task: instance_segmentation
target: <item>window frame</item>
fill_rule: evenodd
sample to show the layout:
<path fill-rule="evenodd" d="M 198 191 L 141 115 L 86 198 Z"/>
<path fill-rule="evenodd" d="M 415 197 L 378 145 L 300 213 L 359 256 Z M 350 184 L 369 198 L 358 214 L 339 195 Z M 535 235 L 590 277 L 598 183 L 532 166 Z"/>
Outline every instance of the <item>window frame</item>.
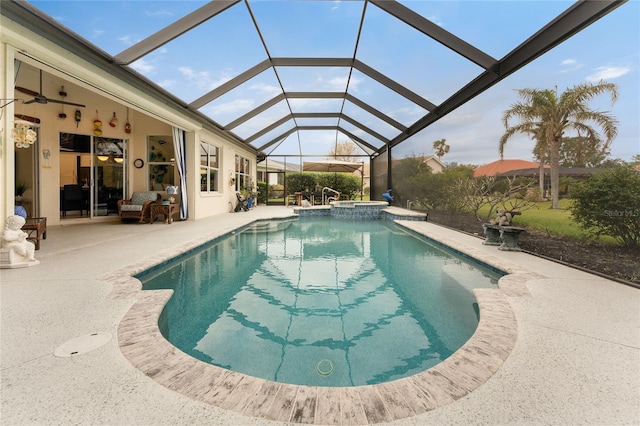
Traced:
<path fill-rule="evenodd" d="M 238 154 L 235 154 L 235 171 L 234 175 L 235 179 L 235 192 L 243 192 L 248 188 L 253 186 L 253 179 L 251 173 L 251 162 L 249 159 Z"/>
<path fill-rule="evenodd" d="M 221 179 L 220 169 L 222 148 L 217 145 L 204 140 L 200 140 L 200 162 L 199 166 L 200 172 L 200 194 L 209 194 L 220 193 Z M 203 183 L 203 173 L 207 177 Z M 209 148 L 205 149 L 205 144 Z M 213 148 L 214 153 L 210 152 Z M 212 175 L 213 177 L 213 186 L 212 183 Z M 214 162 L 211 158 L 215 158 Z"/>

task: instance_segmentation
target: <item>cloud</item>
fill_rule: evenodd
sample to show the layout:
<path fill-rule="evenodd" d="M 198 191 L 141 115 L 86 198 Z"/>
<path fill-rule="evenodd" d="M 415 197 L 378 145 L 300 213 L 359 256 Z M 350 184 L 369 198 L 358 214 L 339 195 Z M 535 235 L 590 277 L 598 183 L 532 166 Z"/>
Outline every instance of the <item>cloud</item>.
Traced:
<path fill-rule="evenodd" d="M 440 20 L 441 19 L 437 16 L 434 15 L 427 17 L 428 20 L 437 25 L 443 28 L 445 27 L 444 22 Z"/>
<path fill-rule="evenodd" d="M 131 37 L 130 35 L 126 35 L 126 36 L 119 37 L 118 40 L 122 42 L 123 44 L 128 45 L 133 45 L 133 42 L 131 41 Z"/>
<path fill-rule="evenodd" d="M 100 38 L 103 34 L 104 36 L 105 32 L 104 30 L 94 29 L 92 32 L 91 38 Z"/>
<path fill-rule="evenodd" d="M 155 83 L 159 85 L 159 86 L 167 90 L 172 89 L 170 88 L 176 87 L 176 81 L 171 79 L 164 79 L 166 80 L 162 80 Z"/>
<path fill-rule="evenodd" d="M 320 83 L 325 83 L 325 88 L 326 86 L 328 91 L 338 91 L 342 92 L 346 90 L 347 83 L 348 77 L 338 76 L 340 77 L 334 77 L 330 79 L 325 81 L 321 81 Z"/>
<path fill-rule="evenodd" d="M 631 72 L 631 67 L 620 67 L 610 66 L 608 67 L 602 67 L 596 68 L 596 72 L 586 77 L 585 79 L 590 82 L 597 82 L 601 80 L 609 80 L 617 78 Z"/>
<path fill-rule="evenodd" d="M 281 93 L 281 91 L 280 87 L 273 85 L 261 82 L 251 85 L 250 89 L 256 92 L 269 94 L 276 95 Z"/>
<path fill-rule="evenodd" d="M 144 59 L 138 59 L 138 60 L 134 62 L 129 66 L 135 70 L 141 73 L 141 74 L 148 75 L 155 71 L 156 70 L 156 66 L 150 62 Z"/>
<path fill-rule="evenodd" d="M 238 99 L 233 101 L 225 103 L 221 103 L 207 108 L 203 108 L 202 112 L 214 118 L 221 114 L 234 114 L 243 113 L 250 110 L 254 106 L 255 102 L 251 99 Z"/>
<path fill-rule="evenodd" d="M 574 71 L 575 71 L 583 67 L 583 64 L 579 63 L 577 60 L 573 59 L 564 59 L 560 64 L 561 67 L 560 72 L 563 73 Z"/>
<path fill-rule="evenodd" d="M 221 74 L 217 79 L 213 80 L 208 71 L 199 71 L 195 70 L 191 67 L 184 66 L 182 67 L 178 67 L 178 72 L 182 75 L 193 85 L 198 88 L 206 91 L 210 91 L 231 79 L 230 76 L 223 72 Z"/>
<path fill-rule="evenodd" d="M 182 67 L 178 67 L 177 69 L 179 73 L 188 79 L 198 81 L 208 80 L 209 74 L 205 71 L 196 71 L 190 67 L 184 66 Z"/>
<path fill-rule="evenodd" d="M 174 13 L 166 9 L 159 9 L 155 10 L 145 10 L 145 15 L 149 17 L 170 17 L 174 15 Z"/>

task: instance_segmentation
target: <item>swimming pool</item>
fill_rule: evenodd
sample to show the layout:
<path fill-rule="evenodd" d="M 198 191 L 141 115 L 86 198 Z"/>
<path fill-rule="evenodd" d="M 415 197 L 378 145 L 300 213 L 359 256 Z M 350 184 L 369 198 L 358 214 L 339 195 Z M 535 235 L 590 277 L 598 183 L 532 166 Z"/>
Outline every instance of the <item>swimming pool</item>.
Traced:
<path fill-rule="evenodd" d="M 383 221 L 363 222 L 319 218 L 257 223 L 178 259 L 137 276 L 147 289 L 173 288 L 174 293 L 160 317 L 160 327 L 165 337 L 176 346 L 197 359 L 249 375 L 279 382 L 320 386 L 353 386 L 383 382 L 409 376 L 429 368 L 445 359 L 469 339 L 478 323 L 472 287 L 494 287 L 500 275 L 456 256 L 392 223 Z"/>

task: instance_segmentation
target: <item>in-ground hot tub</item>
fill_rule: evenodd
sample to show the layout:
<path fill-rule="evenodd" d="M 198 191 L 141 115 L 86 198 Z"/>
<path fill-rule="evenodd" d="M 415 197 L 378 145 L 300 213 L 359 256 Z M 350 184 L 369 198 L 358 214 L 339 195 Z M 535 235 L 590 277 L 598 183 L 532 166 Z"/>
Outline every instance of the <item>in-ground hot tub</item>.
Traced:
<path fill-rule="evenodd" d="M 413 211 L 410 211 L 395 207 L 390 207 L 386 201 L 337 201 L 333 202 L 328 206 L 316 206 L 303 208 L 303 207 L 294 208 L 294 212 L 301 217 L 308 217 L 329 216 L 341 219 L 348 219 L 360 221 L 365 220 L 401 220 L 422 221 L 426 220 L 427 214 Z"/>
<path fill-rule="evenodd" d="M 337 201 L 332 203 L 331 204 L 331 216 L 342 219 L 369 220 L 377 220 L 381 218 L 382 210 L 388 207 L 388 203 L 385 201 Z"/>

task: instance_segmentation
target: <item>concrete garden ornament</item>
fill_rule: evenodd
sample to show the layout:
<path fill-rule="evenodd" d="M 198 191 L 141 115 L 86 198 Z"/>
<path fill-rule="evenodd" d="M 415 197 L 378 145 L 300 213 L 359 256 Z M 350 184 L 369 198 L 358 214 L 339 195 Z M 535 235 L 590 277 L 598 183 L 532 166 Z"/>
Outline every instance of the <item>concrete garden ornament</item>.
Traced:
<path fill-rule="evenodd" d="M 5 229 L 1 235 L 0 264 L 0 268 L 18 268 L 31 266 L 39 264 L 39 261 L 35 259 L 35 244 L 27 240 L 28 234 L 20 229 L 26 223 L 24 218 L 17 215 L 7 217 Z"/>
<path fill-rule="evenodd" d="M 501 209 L 497 211 L 497 217 L 494 219 L 490 219 L 489 223 L 492 225 L 506 226 L 510 226 L 511 225 L 511 221 L 513 216 L 512 213 L 502 209 Z"/>

